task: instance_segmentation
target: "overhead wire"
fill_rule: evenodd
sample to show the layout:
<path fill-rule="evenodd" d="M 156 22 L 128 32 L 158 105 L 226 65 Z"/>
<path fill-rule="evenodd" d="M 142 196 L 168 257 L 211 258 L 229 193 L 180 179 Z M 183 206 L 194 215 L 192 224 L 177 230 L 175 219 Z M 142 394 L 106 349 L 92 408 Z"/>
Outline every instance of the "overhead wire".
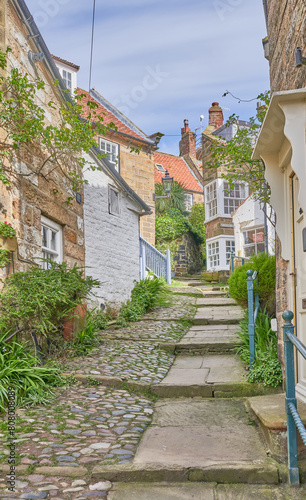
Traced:
<path fill-rule="evenodd" d="M 89 92 L 91 88 L 92 70 L 93 56 L 94 38 L 95 19 L 96 5 L 96 0 L 93 0 L 93 11 L 92 28 L 91 47 L 90 65 L 89 78 Z"/>

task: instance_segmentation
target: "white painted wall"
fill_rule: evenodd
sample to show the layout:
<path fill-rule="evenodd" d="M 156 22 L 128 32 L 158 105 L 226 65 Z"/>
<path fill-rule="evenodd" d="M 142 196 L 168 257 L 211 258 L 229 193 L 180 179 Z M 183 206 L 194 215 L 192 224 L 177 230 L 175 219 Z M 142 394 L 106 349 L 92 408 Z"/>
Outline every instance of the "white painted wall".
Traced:
<path fill-rule="evenodd" d="M 84 187 L 84 210 L 85 232 L 85 256 L 86 274 L 94 277 L 102 282 L 101 288 L 96 290 L 97 297 L 93 298 L 95 305 L 110 303 L 118 306 L 129 298 L 134 285 L 133 280 L 140 280 L 140 269 L 139 256 L 140 252 L 139 233 L 139 215 L 134 211 L 139 211 L 139 207 L 103 172 L 99 171 L 85 171 L 85 179 L 89 182 Z M 120 190 L 120 215 L 110 215 L 108 207 L 108 193 L 109 185 Z M 85 156 L 86 160 L 92 161 L 89 157 Z"/>
<path fill-rule="evenodd" d="M 264 213 L 259 202 L 254 200 L 253 196 L 249 196 L 241 206 L 234 212 L 233 217 L 235 241 L 235 254 L 244 257 L 244 246 L 243 231 L 249 230 L 257 227 L 264 226 Z M 275 229 L 272 223 L 267 218 L 268 240 L 268 251 L 269 255 L 274 255 L 275 251 Z M 274 213 L 271 214 L 271 209 L 268 205 L 267 211 L 268 215 L 272 214 L 272 220 L 274 220 Z"/>

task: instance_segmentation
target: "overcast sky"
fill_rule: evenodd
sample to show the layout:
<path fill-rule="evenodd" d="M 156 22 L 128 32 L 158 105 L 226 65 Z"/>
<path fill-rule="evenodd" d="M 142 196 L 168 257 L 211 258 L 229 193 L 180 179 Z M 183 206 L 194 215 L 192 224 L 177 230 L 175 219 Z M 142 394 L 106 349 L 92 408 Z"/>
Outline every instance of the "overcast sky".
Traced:
<path fill-rule="evenodd" d="M 166 134 L 160 144 L 160 150 L 178 155 L 178 143 L 183 120 L 187 117 L 192 131 L 200 127 L 200 116 L 204 114 L 203 127 L 207 126 L 208 110 L 213 101 L 218 101 L 224 109 L 225 118 L 234 113 L 246 120 L 255 113 L 256 102 L 240 103 L 229 96 L 221 97 L 227 89 L 240 99 L 252 99 L 269 87 L 268 63 L 264 58 L 261 39 L 266 36 L 262 0 L 96 0 L 96 16 L 92 86 L 149 135 L 158 131 Z M 90 50 L 93 0 L 26 0 L 51 53 L 80 65 L 77 84 L 88 91 Z"/>

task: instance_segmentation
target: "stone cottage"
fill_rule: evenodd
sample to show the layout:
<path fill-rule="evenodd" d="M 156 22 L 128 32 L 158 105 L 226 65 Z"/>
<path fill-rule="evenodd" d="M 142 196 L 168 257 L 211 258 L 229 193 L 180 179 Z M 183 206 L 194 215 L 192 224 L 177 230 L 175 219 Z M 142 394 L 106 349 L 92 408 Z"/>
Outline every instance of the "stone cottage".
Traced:
<path fill-rule="evenodd" d="M 220 140 L 219 137 L 228 141 L 235 135 L 237 125 L 241 127 L 248 126 L 247 122 L 239 121 L 238 124 L 232 124 L 228 126 L 223 124 L 223 113 L 222 109 L 217 102 L 213 102 L 209 112 L 209 123 L 202 135 L 202 149 L 203 175 L 205 206 L 206 243 L 207 249 L 207 271 L 218 271 L 220 279 L 227 276 L 229 272 L 230 260 L 232 252 L 235 252 L 235 246 L 234 227 L 231 214 L 239 207 L 249 194 L 247 183 L 236 182 L 231 190 L 229 184 L 222 176 L 226 171 L 226 167 L 222 166 L 217 169 L 210 168 L 207 163 L 211 160 L 210 151 L 211 144 L 215 141 Z"/>
<path fill-rule="evenodd" d="M 271 204 L 276 213 L 276 231 L 278 236 L 276 240 L 276 295 L 279 348 L 280 357 L 283 358 L 282 326 L 283 325 L 282 314 L 287 309 L 293 311 L 297 337 L 306 345 L 306 222 L 305 218 L 306 208 L 306 141 L 305 137 L 306 113 L 306 5 L 304 0 L 289 2 L 282 0 L 278 2 L 264 0 L 268 37 L 264 40 L 265 56 L 269 62 L 272 99 L 254 152 L 254 158 L 262 158 L 265 164 L 266 178 L 271 188 Z M 297 397 L 306 403 L 306 361 L 298 354 L 296 361 Z M 298 46 L 304 59 L 297 61 L 295 57 Z"/>
<path fill-rule="evenodd" d="M 26 149 L 21 147 L 14 154 L 13 163 L 7 164 L 9 185 L 0 184 L 0 219 L 11 223 L 17 233 L 17 250 L 13 253 L 11 271 L 24 271 L 32 263 L 41 264 L 40 258 L 47 257 L 59 262 L 64 261 L 71 265 L 76 264 L 83 266 L 85 261 L 83 206 L 72 192 L 70 181 L 56 169 L 50 173 L 46 167 L 41 169 L 45 157 L 34 143 Z M 20 0 L 0 0 L 0 48 L 4 52 L 8 46 L 12 50 L 8 57 L 7 75 L 14 68 L 18 68 L 23 74 L 27 74 L 32 82 L 38 75 L 43 81 L 46 87 L 36 92 L 36 103 L 44 110 L 47 123 L 54 125 L 60 123 L 58 109 L 67 99 L 64 82 L 60 79 L 58 86 L 54 87 L 54 81 L 59 75 L 48 49 L 24 1 Z M 53 101 L 55 109 L 48 106 L 48 101 Z M 66 202 L 68 197 L 72 197 L 70 206 Z"/>

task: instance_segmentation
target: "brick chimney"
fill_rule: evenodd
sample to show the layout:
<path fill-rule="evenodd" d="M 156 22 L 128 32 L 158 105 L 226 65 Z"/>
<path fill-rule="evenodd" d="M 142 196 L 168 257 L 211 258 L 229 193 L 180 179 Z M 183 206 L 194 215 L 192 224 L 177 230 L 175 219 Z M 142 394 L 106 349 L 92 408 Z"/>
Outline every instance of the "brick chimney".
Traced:
<path fill-rule="evenodd" d="M 193 157 L 196 157 L 196 136 L 195 132 L 190 131 L 190 130 L 187 118 L 184 121 L 184 126 L 181 130 L 182 137 L 180 142 L 179 144 L 180 156 L 184 156 L 188 154 L 189 155 Z"/>
<path fill-rule="evenodd" d="M 210 126 L 214 127 L 214 131 L 215 130 L 219 128 L 223 125 L 223 121 L 224 121 L 222 108 L 220 107 L 218 102 L 214 102 L 213 101 L 212 106 L 209 110 L 209 126 Z"/>

